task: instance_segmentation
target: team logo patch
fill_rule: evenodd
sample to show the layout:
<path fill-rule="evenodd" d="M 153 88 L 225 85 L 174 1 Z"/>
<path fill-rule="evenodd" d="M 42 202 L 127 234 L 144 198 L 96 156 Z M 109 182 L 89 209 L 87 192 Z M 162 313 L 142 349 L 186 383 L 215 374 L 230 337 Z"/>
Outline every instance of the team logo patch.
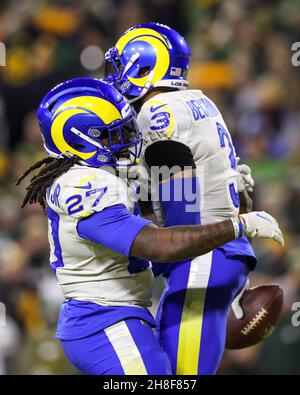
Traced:
<path fill-rule="evenodd" d="M 125 90 L 129 88 L 131 86 L 131 82 L 127 80 L 128 81 L 126 81 L 121 84 L 121 88 Z"/>
<path fill-rule="evenodd" d="M 96 137 L 96 138 L 100 136 L 101 133 L 100 132 L 98 129 L 93 128 L 88 131 L 88 135 L 93 136 L 91 137 Z"/>

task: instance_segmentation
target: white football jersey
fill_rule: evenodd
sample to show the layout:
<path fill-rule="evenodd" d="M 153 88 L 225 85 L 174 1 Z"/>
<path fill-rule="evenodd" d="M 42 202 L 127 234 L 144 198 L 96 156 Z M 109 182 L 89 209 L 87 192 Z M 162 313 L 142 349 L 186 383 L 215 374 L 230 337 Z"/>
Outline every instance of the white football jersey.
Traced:
<path fill-rule="evenodd" d="M 143 158 L 146 148 L 153 143 L 162 140 L 174 140 L 184 144 L 190 148 L 197 168 L 197 175 L 200 182 L 200 192 L 201 196 L 200 205 L 201 224 L 208 224 L 220 221 L 238 214 L 239 209 L 237 184 L 236 155 L 229 132 L 221 115 L 214 103 L 199 90 L 184 90 L 182 91 L 170 92 L 159 94 L 146 102 L 142 107 L 138 117 L 138 125 L 144 136 L 143 151 L 141 165 L 147 167 Z"/>
<path fill-rule="evenodd" d="M 129 258 L 111 250 L 102 245 L 94 243 L 80 237 L 77 232 L 77 224 L 79 220 L 113 205 L 121 204 L 125 206 L 129 212 L 133 214 L 137 198 L 137 181 L 131 181 L 129 187 L 126 181 L 112 173 L 112 168 L 94 168 L 86 166 L 74 165 L 69 171 L 57 178 L 47 191 L 47 198 L 49 225 L 50 263 L 56 271 L 57 280 L 65 298 L 71 298 L 83 301 L 90 301 L 101 305 L 122 306 L 133 306 L 146 307 L 151 305 L 151 296 L 153 277 L 150 266 L 141 272 L 130 274 L 128 270 Z"/>

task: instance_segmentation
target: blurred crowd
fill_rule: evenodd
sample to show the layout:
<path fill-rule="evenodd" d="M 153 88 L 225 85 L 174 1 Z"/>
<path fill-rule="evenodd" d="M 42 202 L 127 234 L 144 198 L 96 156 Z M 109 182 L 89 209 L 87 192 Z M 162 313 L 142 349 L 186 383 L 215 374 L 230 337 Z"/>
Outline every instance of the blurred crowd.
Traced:
<path fill-rule="evenodd" d="M 284 314 L 276 331 L 264 344 L 240 351 L 225 352 L 219 374 L 265 374 L 300 374 L 300 327 L 292 327 L 291 320 L 293 303 L 300 300 L 300 162 L 300 69 L 291 65 L 291 47 L 293 42 L 300 41 L 300 0 L 97 0 L 65 1 L 0 0 L 0 41 L 6 44 L 6 67 L 0 67 L 0 300 L 6 307 L 6 326 L 0 326 L 0 374 L 66 374 L 75 372 L 62 353 L 60 345 L 54 338 L 57 316 L 62 297 L 50 268 L 46 218 L 38 206 L 30 206 L 20 209 L 25 187 L 17 187 L 13 184 L 23 171 L 36 160 L 45 156 L 35 115 L 35 111 L 44 93 L 59 82 L 78 76 L 103 76 L 104 53 L 127 28 L 141 22 L 154 21 L 170 25 L 185 36 L 192 49 L 190 81 L 192 87 L 201 89 L 217 103 L 232 134 L 238 155 L 252 168 L 256 184 L 253 196 L 255 209 L 265 209 L 278 218 L 286 237 L 286 248 L 282 249 L 268 241 L 255 242 L 255 247 L 259 260 L 257 270 L 251 276 L 252 285 L 264 283 L 279 283 L 285 291 Z"/>

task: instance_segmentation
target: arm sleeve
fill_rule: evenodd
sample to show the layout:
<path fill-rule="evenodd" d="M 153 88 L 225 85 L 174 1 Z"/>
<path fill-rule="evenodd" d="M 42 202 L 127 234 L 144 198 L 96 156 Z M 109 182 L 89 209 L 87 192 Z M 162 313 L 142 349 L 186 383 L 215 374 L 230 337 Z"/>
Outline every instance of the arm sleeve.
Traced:
<path fill-rule="evenodd" d="M 188 225 L 197 225 L 201 224 L 200 205 L 200 186 L 197 177 L 190 177 L 188 178 L 184 178 L 174 179 L 161 183 L 159 187 L 159 193 L 160 203 L 165 216 L 165 226 Z"/>
<path fill-rule="evenodd" d="M 95 213 L 88 217 L 78 221 L 77 228 L 77 232 L 80 237 L 89 241 L 100 244 L 114 251 L 124 255 L 129 256 L 132 243 L 139 232 L 147 225 L 152 222 L 143 218 L 130 214 L 124 205 L 119 204 L 104 209 L 100 212 Z"/>
<path fill-rule="evenodd" d="M 159 198 L 165 217 L 165 226 L 186 225 L 193 225 L 200 224 L 200 186 L 197 177 L 190 177 L 186 178 L 172 179 L 164 180 L 159 186 Z M 181 143 L 174 141 L 158 141 L 147 147 L 145 154 L 145 161 L 149 167 L 154 166 L 166 166 L 170 168 L 177 168 L 182 170 L 187 167 L 196 168 L 192 153 L 189 147 Z"/>

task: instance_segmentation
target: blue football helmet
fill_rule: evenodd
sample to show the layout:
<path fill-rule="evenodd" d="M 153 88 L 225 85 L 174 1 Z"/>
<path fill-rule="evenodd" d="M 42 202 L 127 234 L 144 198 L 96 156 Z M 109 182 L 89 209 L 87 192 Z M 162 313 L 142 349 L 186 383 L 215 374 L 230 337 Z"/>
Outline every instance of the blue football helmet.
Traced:
<path fill-rule="evenodd" d="M 45 149 L 51 157 L 71 157 L 76 156 L 81 159 L 81 163 L 96 167 L 105 165 L 116 166 L 129 166 L 135 164 L 141 152 L 142 136 L 137 127 L 135 111 L 117 90 L 104 81 L 92 78 L 76 78 L 60 84 L 47 93 L 40 105 L 37 112 Z"/>
<path fill-rule="evenodd" d="M 168 87 L 180 90 L 188 88 L 187 74 L 189 69 L 189 61 L 191 53 L 189 46 L 183 37 L 174 30 L 167 26 L 152 22 L 138 25 L 127 30 L 120 38 L 114 46 L 108 50 L 105 56 L 106 64 L 105 79 L 114 86 L 132 103 L 138 100 L 155 87 Z"/>

